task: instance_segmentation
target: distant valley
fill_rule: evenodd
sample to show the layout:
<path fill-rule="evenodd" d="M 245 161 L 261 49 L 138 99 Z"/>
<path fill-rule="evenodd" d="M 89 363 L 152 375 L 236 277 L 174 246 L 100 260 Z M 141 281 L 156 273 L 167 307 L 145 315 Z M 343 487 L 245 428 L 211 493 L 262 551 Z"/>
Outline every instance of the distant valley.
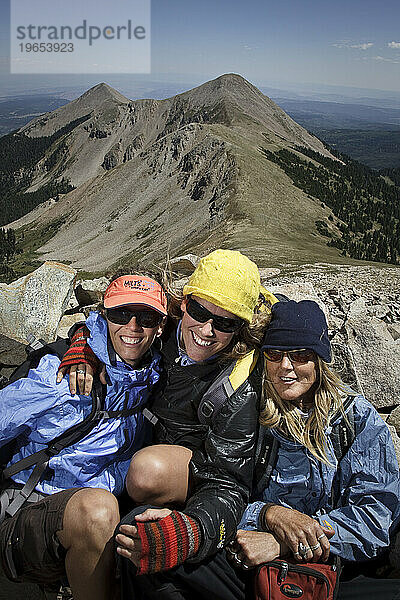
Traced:
<path fill-rule="evenodd" d="M 314 101 L 297 99 L 273 98 L 294 120 L 338 151 L 344 153 L 374 169 L 383 169 L 393 167 L 400 167 L 400 109 L 384 107 L 369 106 L 364 104 Z"/>
<path fill-rule="evenodd" d="M 34 94 L 30 95 L 18 96 L 0 99 L 0 136 L 8 133 L 25 125 L 34 118 L 42 114 L 56 109 L 68 103 L 69 100 L 59 98 L 55 96 L 43 94 Z"/>

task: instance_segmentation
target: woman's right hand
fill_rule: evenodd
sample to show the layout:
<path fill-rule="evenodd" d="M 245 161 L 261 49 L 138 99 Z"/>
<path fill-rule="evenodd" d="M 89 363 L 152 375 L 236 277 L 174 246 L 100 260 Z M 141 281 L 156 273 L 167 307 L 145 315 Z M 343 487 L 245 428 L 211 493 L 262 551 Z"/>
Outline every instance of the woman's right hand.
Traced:
<path fill-rule="evenodd" d="M 289 551 L 283 542 L 278 541 L 273 534 L 265 532 L 255 531 L 238 530 L 236 534 L 236 539 L 226 546 L 228 560 L 232 562 L 233 566 L 239 567 L 243 569 L 253 568 L 264 562 L 270 561 L 283 556 Z"/>
<path fill-rule="evenodd" d="M 330 546 L 328 538 L 332 536 L 335 532 L 320 525 L 318 521 L 307 515 L 296 510 L 277 505 L 271 505 L 264 514 L 265 522 L 270 531 L 286 544 L 293 553 L 296 560 L 300 561 L 304 560 L 308 562 L 326 562 L 328 558 L 330 550 Z M 307 549 L 307 552 L 298 552 L 302 549 L 301 544 Z"/>

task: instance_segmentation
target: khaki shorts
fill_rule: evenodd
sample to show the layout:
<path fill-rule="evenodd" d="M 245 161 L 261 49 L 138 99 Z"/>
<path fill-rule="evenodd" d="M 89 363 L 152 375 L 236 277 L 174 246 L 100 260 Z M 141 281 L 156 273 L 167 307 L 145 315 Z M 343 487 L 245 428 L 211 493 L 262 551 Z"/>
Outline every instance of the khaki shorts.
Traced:
<path fill-rule="evenodd" d="M 68 501 L 80 488 L 74 488 L 48 496 L 38 502 L 30 504 L 20 509 L 14 517 L 8 517 L 0 526 L 0 559 L 5 575 L 11 580 L 17 582 L 30 582 L 47 585 L 53 585 L 65 576 L 65 568 L 64 563 L 65 551 L 57 537 L 56 532 L 62 530 L 64 512 Z"/>

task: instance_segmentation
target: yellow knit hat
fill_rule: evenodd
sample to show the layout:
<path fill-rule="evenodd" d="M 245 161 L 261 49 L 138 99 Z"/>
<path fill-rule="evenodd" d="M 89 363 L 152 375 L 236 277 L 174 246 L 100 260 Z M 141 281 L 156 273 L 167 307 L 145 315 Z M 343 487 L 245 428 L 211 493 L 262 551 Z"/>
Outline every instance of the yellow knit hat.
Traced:
<path fill-rule="evenodd" d="M 218 249 L 201 259 L 198 265 L 182 291 L 185 296 L 192 294 L 209 301 L 248 322 L 252 321 L 254 310 L 259 298 L 260 290 L 260 275 L 256 264 L 238 251 Z"/>

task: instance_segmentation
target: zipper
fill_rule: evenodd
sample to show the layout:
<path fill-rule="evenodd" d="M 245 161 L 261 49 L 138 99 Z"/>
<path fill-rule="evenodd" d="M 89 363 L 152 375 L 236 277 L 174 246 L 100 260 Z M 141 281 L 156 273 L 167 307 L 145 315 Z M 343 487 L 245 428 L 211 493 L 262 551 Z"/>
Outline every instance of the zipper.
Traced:
<path fill-rule="evenodd" d="M 289 572 L 295 572 L 313 576 L 317 579 L 321 580 L 326 585 L 327 589 L 327 597 L 329 597 L 330 589 L 330 584 L 328 578 L 322 573 L 309 567 L 306 567 L 299 565 L 290 564 L 284 561 L 270 561 L 268 565 L 275 567 L 279 570 L 278 579 L 278 584 L 284 582 Z"/>

